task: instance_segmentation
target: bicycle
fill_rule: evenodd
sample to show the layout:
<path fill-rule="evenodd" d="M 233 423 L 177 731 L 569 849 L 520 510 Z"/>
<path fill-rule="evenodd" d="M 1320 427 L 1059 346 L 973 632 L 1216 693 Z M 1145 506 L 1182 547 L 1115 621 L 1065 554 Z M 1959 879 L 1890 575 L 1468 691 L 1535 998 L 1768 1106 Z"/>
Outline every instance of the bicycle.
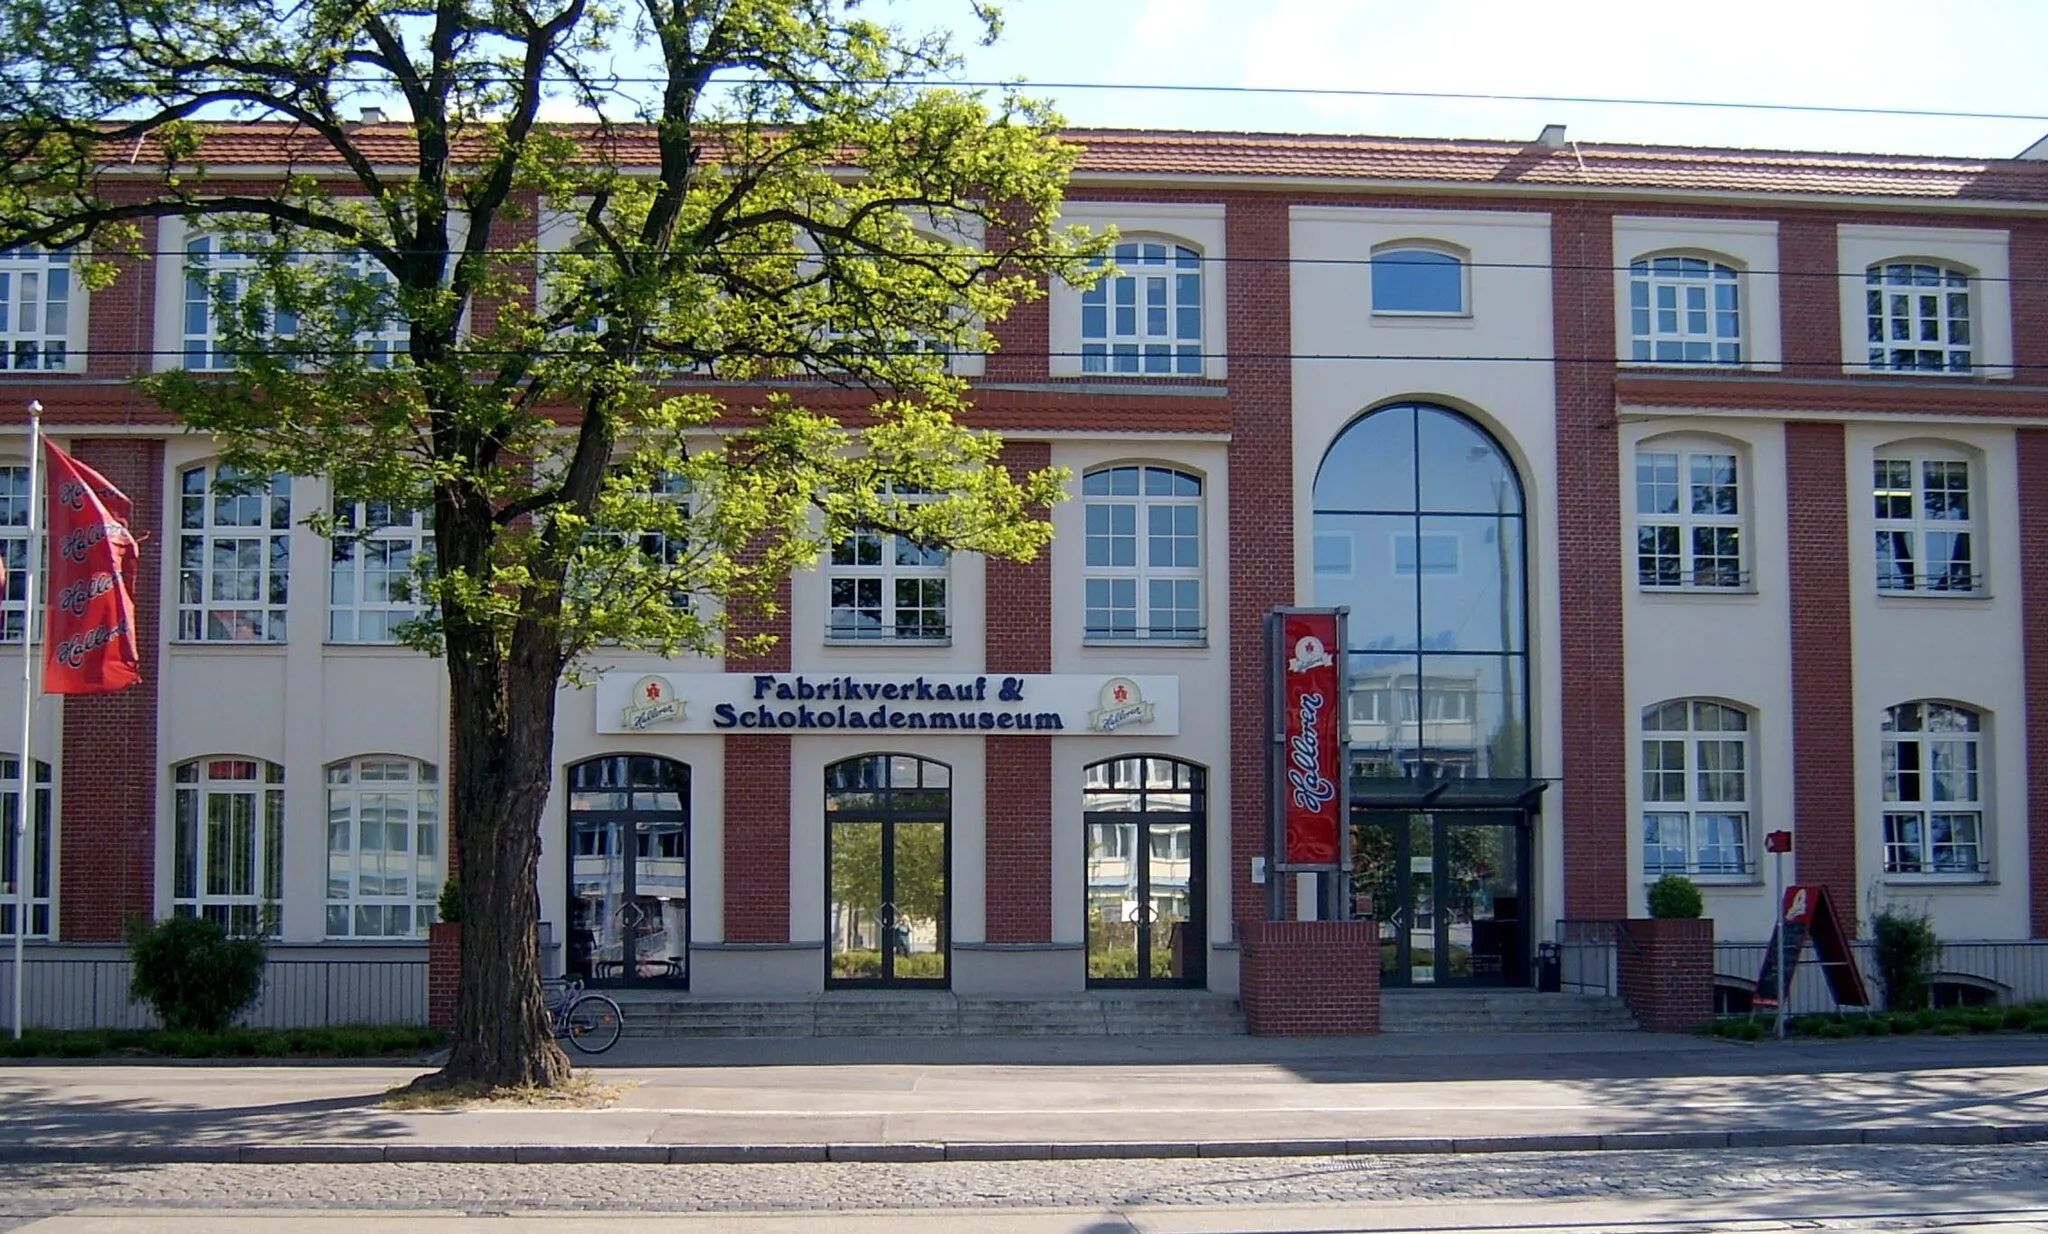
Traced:
<path fill-rule="evenodd" d="M 544 983 L 544 999 L 554 1036 L 558 1038 L 566 1037 L 573 1046 L 584 1053 L 599 1054 L 608 1050 L 619 1040 L 623 1025 L 623 1015 L 617 1003 L 606 995 L 586 992 L 577 977 Z"/>

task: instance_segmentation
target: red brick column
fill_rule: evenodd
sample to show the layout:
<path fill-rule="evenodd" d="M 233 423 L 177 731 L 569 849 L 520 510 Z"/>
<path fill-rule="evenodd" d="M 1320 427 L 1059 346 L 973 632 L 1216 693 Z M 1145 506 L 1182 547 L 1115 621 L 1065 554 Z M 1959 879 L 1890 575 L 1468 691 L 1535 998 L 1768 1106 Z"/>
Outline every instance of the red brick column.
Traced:
<path fill-rule="evenodd" d="M 727 735 L 724 741 L 724 921 L 726 942 L 786 942 L 790 940 L 791 740 L 786 734 Z M 776 591 L 773 614 L 743 613 L 733 619 L 734 635 L 773 634 L 777 641 L 763 657 L 730 663 L 732 671 L 788 672 L 790 665 L 789 583 L 785 580 Z"/>
<path fill-rule="evenodd" d="M 1853 665 L 1849 569 L 1848 504 L 1844 429 L 1840 423 L 1788 422 L 1786 427 L 1793 714 L 1795 861 L 1800 882 L 1825 884 L 1848 922 L 1856 920 L 1859 889 L 1856 860 L 1854 710 L 1851 673 Z"/>
<path fill-rule="evenodd" d="M 1622 534 L 1615 382 L 1614 261 L 1611 212 L 1605 207 L 1569 203 L 1552 214 L 1557 466 L 1557 540 L 1562 599 L 1561 627 L 1563 696 L 1561 746 L 1564 787 L 1561 818 L 1564 871 L 1563 917 L 1621 917 L 1627 912 L 1627 713 L 1623 663 L 1622 585 L 1627 562 Z"/>
<path fill-rule="evenodd" d="M 161 570 L 171 544 L 163 532 L 163 441 L 148 438 L 73 439 L 70 453 L 106 477 L 133 501 L 133 527 L 142 537 L 133 589 L 142 678 L 138 685 L 113 694 L 74 696 L 63 701 L 61 795 L 58 806 L 58 842 L 60 850 L 59 937 L 69 941 L 117 941 L 126 916 L 154 916 L 154 853 L 158 824 L 157 705 L 162 673 L 160 627 Z"/>
<path fill-rule="evenodd" d="M 2033 937 L 2048 937 L 2048 428 L 2021 428 L 2016 431 L 2020 506 L 2020 548 L 2026 726 L 2030 916 Z"/>
<path fill-rule="evenodd" d="M 1253 920 L 1242 923 L 1243 950 L 1240 1000 L 1253 1036 L 1292 1036 L 1377 1034 L 1380 1028 L 1380 952 L 1376 921 L 1276 922 Z"/>
<path fill-rule="evenodd" d="M 1638 918 L 1625 921 L 1625 930 L 1618 942 L 1617 960 L 1619 993 L 1644 1028 L 1653 1032 L 1689 1032 L 1713 1019 L 1713 921 L 1709 919 L 1660 919 Z"/>
<path fill-rule="evenodd" d="M 997 735 L 985 738 L 985 940 L 992 943 L 1045 943 L 1052 938 L 1052 738 L 1035 736 Z M 991 673 L 1043 673 L 1051 671 L 1052 580 L 1049 550 L 1028 563 L 989 559 L 986 568 L 985 668 Z M 1050 443 L 1012 441 L 1005 444 L 1003 463 L 1015 477 L 1051 466 Z"/>
<path fill-rule="evenodd" d="M 1840 302 L 1842 292 L 1835 222 L 1829 220 L 1791 216 L 1779 221 L 1780 310 L 1784 372 L 1789 377 L 1838 377 L 1842 372 Z"/>
<path fill-rule="evenodd" d="M 1273 606 L 1294 603 L 1292 402 L 1288 207 L 1285 201 L 1263 196 L 1231 196 L 1226 203 L 1227 301 L 1230 352 L 1228 382 L 1231 411 L 1229 527 L 1231 583 L 1227 618 L 1231 653 L 1231 761 L 1230 844 L 1226 860 L 1233 916 L 1241 928 L 1267 917 L 1265 889 L 1250 882 L 1250 860 L 1265 855 L 1268 844 L 1268 705 L 1263 620 Z"/>
<path fill-rule="evenodd" d="M 429 926 L 427 1023 L 430 1028 L 451 1029 L 455 1026 L 459 979 L 462 928 L 460 923 L 437 922 Z"/>

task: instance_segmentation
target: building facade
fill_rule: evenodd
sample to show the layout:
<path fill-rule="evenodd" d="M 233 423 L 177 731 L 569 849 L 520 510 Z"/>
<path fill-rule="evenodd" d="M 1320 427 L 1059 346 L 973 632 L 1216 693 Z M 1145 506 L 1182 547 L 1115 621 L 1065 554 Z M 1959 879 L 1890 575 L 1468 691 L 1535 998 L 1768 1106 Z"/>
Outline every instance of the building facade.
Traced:
<path fill-rule="evenodd" d="M 1927 907 L 1944 938 L 2021 939 L 2048 934 L 2048 736 L 2035 736 L 2048 683 L 2048 164 L 1765 152 L 1222 134 L 1087 132 L 1065 219 L 1118 229 L 1116 276 L 1085 292 L 1059 285 L 1000 325 L 995 353 L 956 361 L 977 383 L 970 423 L 1003 433 L 1008 466 L 1072 472 L 1050 553 L 1021 565 L 860 536 L 790 582 L 773 653 L 747 663 L 600 655 L 596 686 L 564 689 L 539 887 L 552 968 L 602 982 L 738 996 L 878 985 L 1046 995 L 1128 982 L 1237 990 L 1237 923 L 1266 914 L 1268 689 L 1260 620 L 1276 604 L 1348 606 L 1350 759 L 1359 903 L 1381 920 L 1386 984 L 1526 984 L 1534 948 L 1561 920 L 1641 914 L 1648 883 L 1672 871 L 1701 882 L 1722 938 L 1763 939 L 1771 923 L 1765 832 L 1795 833 L 1788 876 L 1826 884 L 1858 916 L 1891 902 Z M 430 544 L 431 527 L 335 497 L 321 476 L 225 495 L 212 444 L 178 429 L 128 383 L 147 367 L 224 365 L 191 270 L 225 261 L 201 231 L 145 223 L 156 258 L 88 296 L 59 255 L 0 256 L 5 398 L 42 401 L 51 436 L 132 495 L 144 546 L 137 598 L 147 681 L 122 695 L 45 700 L 36 715 L 36 824 L 26 929 L 45 953 L 118 940 L 124 916 L 196 912 L 341 960 L 417 953 L 447 869 L 448 695 L 438 666 L 390 641 L 409 608 L 392 584 Z M 28 562 L 24 437 L 0 463 L 0 538 L 11 570 Z M 303 524 L 329 507 L 371 535 L 336 547 Z M 1291 912 L 1312 916 L 1329 889 L 1290 885 Z M 4 633 L 20 655 L 21 601 L 7 600 Z M 21 749 L 12 714 L 0 715 L 0 751 Z M 236 139 L 262 167 L 263 128 Z"/>

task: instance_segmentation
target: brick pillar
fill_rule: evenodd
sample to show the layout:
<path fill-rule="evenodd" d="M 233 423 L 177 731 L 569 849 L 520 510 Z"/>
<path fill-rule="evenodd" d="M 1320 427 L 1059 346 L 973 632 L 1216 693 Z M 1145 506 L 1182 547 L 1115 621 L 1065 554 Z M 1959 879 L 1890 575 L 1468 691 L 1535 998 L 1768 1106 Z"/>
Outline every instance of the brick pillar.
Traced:
<path fill-rule="evenodd" d="M 1277 922 L 1255 920 L 1244 923 L 1243 977 L 1240 996 L 1250 1034 L 1262 1036 L 1291 1036 L 1376 1034 L 1380 1027 L 1380 952 L 1377 922 L 1359 920 L 1345 921 Z"/>
<path fill-rule="evenodd" d="M 1712 919 L 1661 919 L 1641 918 L 1628 920 L 1617 945 L 1617 973 L 1619 992 L 1644 1029 L 1654 1032 L 1690 1032 L 1713 1019 L 1714 932 Z"/>
<path fill-rule="evenodd" d="M 723 827 L 725 942 L 789 942 L 790 903 L 791 771 L 791 739 L 783 734 L 727 735 L 724 745 L 725 808 Z M 781 582 L 774 598 L 774 614 L 740 613 L 733 620 L 734 635 L 774 634 L 776 640 L 769 652 L 753 660 L 731 662 L 733 671 L 787 672 L 790 667 L 789 583 Z"/>
<path fill-rule="evenodd" d="M 992 943 L 1030 943 L 1051 941 L 1052 789 L 1052 738 L 1039 736 L 997 735 L 985 738 L 985 939 Z M 1045 673 L 1051 670 L 1052 585 L 1050 551 L 1027 563 L 993 559 L 987 561 L 985 665 L 989 673 Z M 1012 441 L 1005 444 L 1003 464 L 1016 477 L 1051 466 L 1049 443 Z"/>
<path fill-rule="evenodd" d="M 2026 727 L 2030 917 L 2033 938 L 2048 937 L 2048 428 L 2017 429 L 2021 580 Z"/>
<path fill-rule="evenodd" d="M 1563 917 L 1621 917 L 1627 913 L 1627 711 L 1623 664 L 1622 584 L 1625 571 L 1616 430 L 1614 284 L 1611 212 L 1603 207 L 1569 203 L 1552 213 L 1554 330 L 1556 365 L 1557 539 L 1562 598 L 1562 817 L 1564 876 Z"/>
<path fill-rule="evenodd" d="M 1840 311 L 1842 279 L 1838 272 L 1836 225 L 1831 221 L 1810 219 L 1794 215 L 1779 221 L 1780 316 L 1784 371 L 1790 377 L 1839 377 L 1842 370 Z M 1861 272 L 1854 278 L 1860 295 Z"/>
<path fill-rule="evenodd" d="M 1859 889 L 1856 862 L 1854 710 L 1853 695 L 1847 487 L 1844 428 L 1840 423 L 1788 422 L 1786 427 L 1793 715 L 1795 862 L 1799 881 L 1826 885 L 1847 921 L 1856 921 Z"/>
<path fill-rule="evenodd" d="M 170 546 L 163 534 L 163 442 L 159 439 L 73 439 L 70 452 L 129 496 L 133 504 L 133 527 L 142 538 L 135 581 L 136 641 L 143 662 L 141 683 L 117 693 L 70 697 L 63 702 L 61 795 L 58 811 L 60 869 L 58 934 L 67 941 L 118 941 L 127 915 L 149 918 L 154 914 L 154 847 L 158 826 L 157 703 L 162 670 L 159 656 L 161 573 Z"/>
<path fill-rule="evenodd" d="M 1268 844 L 1268 705 L 1263 622 L 1271 607 L 1295 602 L 1292 514 L 1294 510 L 1290 303 L 1288 206 L 1285 201 L 1259 196 L 1233 196 L 1226 206 L 1227 296 L 1230 350 L 1228 385 L 1231 408 L 1229 535 L 1230 587 L 1228 621 L 1231 656 L 1231 842 L 1226 860 L 1233 917 L 1240 926 L 1267 918 L 1265 889 L 1250 882 L 1250 860 L 1265 855 Z"/>
<path fill-rule="evenodd" d="M 462 927 L 460 923 L 436 922 L 429 926 L 427 1025 L 433 1028 L 452 1029 L 455 1025 L 459 986 Z"/>

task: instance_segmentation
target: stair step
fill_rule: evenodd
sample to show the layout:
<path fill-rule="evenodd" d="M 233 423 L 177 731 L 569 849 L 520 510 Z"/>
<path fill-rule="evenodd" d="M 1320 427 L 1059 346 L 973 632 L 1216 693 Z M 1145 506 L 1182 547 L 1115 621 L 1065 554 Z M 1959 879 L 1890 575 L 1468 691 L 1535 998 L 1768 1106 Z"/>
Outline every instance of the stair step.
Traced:
<path fill-rule="evenodd" d="M 1619 998 L 1570 994 L 1544 994 L 1523 990 L 1388 990 L 1382 996 L 1382 1030 L 1389 1033 L 1538 1032 L 1627 1031 L 1639 1028 L 1633 1016 Z"/>
<path fill-rule="evenodd" d="M 718 999 L 666 992 L 625 991 L 615 995 L 624 1015 L 626 1037 L 792 1037 L 1241 1035 L 1247 1030 L 1236 1000 L 1198 992 L 1129 993 L 1045 998 L 965 998 L 946 993 L 839 994 L 795 999 Z"/>

